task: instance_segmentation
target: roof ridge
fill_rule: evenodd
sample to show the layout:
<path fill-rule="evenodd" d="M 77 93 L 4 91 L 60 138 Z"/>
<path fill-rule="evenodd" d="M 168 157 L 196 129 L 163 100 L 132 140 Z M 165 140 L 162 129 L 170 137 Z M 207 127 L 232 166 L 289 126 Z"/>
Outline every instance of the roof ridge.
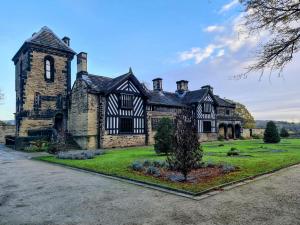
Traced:
<path fill-rule="evenodd" d="M 43 26 L 39 31 L 35 33 L 29 38 L 25 40 L 25 43 L 34 43 L 42 45 L 44 45 L 40 43 L 36 43 L 35 41 L 43 32 L 47 32 L 51 34 L 56 40 L 56 41 L 60 43 L 57 45 L 62 45 L 65 49 L 64 48 L 65 52 L 67 50 L 72 52 L 75 53 L 75 51 L 69 46 L 54 32 L 48 27 L 47 26 Z M 50 46 L 49 44 L 49 48 L 50 47 L 56 48 L 54 46 Z"/>
<path fill-rule="evenodd" d="M 93 74 L 87 73 L 89 74 L 84 74 L 86 75 L 96 77 L 102 78 L 115 79 L 107 76 Z"/>

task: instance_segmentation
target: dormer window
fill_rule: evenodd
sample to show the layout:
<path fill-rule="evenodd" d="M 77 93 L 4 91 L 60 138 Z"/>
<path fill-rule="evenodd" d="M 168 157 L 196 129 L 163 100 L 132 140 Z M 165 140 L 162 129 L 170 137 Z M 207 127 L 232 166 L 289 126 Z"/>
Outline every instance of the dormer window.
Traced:
<path fill-rule="evenodd" d="M 203 113 L 211 113 L 212 111 L 212 104 L 208 102 L 204 102 L 206 103 L 203 103 Z"/>
<path fill-rule="evenodd" d="M 46 56 L 44 60 L 44 66 L 45 76 L 45 80 L 48 81 L 53 82 L 54 80 L 54 61 L 53 57 L 49 56 Z"/>
<path fill-rule="evenodd" d="M 133 107 L 133 98 L 134 96 L 130 94 L 121 94 L 120 98 L 121 108 L 130 109 L 134 108 Z"/>

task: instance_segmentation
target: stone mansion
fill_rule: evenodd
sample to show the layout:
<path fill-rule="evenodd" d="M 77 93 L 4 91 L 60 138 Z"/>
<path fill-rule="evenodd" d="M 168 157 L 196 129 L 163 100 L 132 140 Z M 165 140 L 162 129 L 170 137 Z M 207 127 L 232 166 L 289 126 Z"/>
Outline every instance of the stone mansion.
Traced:
<path fill-rule="evenodd" d="M 180 80 L 176 82 L 177 88 L 176 92 L 168 92 L 163 90 L 163 83 L 161 78 L 154 78 L 153 83 L 153 90 L 147 89 L 134 74 L 131 69 L 126 73 L 114 78 L 107 77 L 90 74 L 87 67 L 87 53 L 82 52 L 77 55 L 77 78 L 72 86 L 71 81 L 71 62 L 76 53 L 70 46 L 70 40 L 67 36 L 61 39 L 48 28 L 44 26 L 39 32 L 35 33 L 28 39 L 24 43 L 13 58 L 15 69 L 16 111 L 15 115 L 16 123 L 16 137 L 24 137 L 49 134 L 49 132 L 55 132 L 62 135 L 69 134 L 82 149 L 106 148 L 153 144 L 155 131 L 160 118 L 165 117 L 173 118 L 182 107 L 190 106 L 196 116 L 200 141 L 215 140 L 220 134 L 226 138 L 238 138 L 241 134 L 241 119 L 234 114 L 235 104 L 214 94 L 213 88 L 208 85 L 203 86 L 197 90 L 189 91 L 187 80 Z"/>

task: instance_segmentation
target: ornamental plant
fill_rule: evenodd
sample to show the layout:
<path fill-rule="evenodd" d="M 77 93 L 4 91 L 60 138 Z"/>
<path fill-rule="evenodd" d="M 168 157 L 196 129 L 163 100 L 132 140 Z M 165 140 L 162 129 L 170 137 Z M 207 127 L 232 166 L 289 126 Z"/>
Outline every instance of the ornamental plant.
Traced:
<path fill-rule="evenodd" d="M 174 170 L 182 173 L 186 182 L 187 176 L 192 169 L 197 167 L 197 166 L 201 161 L 203 154 L 198 138 L 196 118 L 193 115 L 191 110 L 187 109 L 183 109 L 182 112 L 177 115 L 175 120 L 173 142 L 173 150 L 167 158 L 167 162 L 169 163 L 169 167 Z"/>

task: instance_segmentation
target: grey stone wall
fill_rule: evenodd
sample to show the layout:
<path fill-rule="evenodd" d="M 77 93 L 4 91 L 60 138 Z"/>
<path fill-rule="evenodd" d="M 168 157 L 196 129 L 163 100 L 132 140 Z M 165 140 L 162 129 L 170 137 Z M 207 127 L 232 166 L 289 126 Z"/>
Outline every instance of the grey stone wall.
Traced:
<path fill-rule="evenodd" d="M 16 129 L 15 125 L 0 125 L 0 142 L 1 144 L 5 143 L 5 137 L 6 135 L 10 135 L 15 136 L 15 133 Z"/>

